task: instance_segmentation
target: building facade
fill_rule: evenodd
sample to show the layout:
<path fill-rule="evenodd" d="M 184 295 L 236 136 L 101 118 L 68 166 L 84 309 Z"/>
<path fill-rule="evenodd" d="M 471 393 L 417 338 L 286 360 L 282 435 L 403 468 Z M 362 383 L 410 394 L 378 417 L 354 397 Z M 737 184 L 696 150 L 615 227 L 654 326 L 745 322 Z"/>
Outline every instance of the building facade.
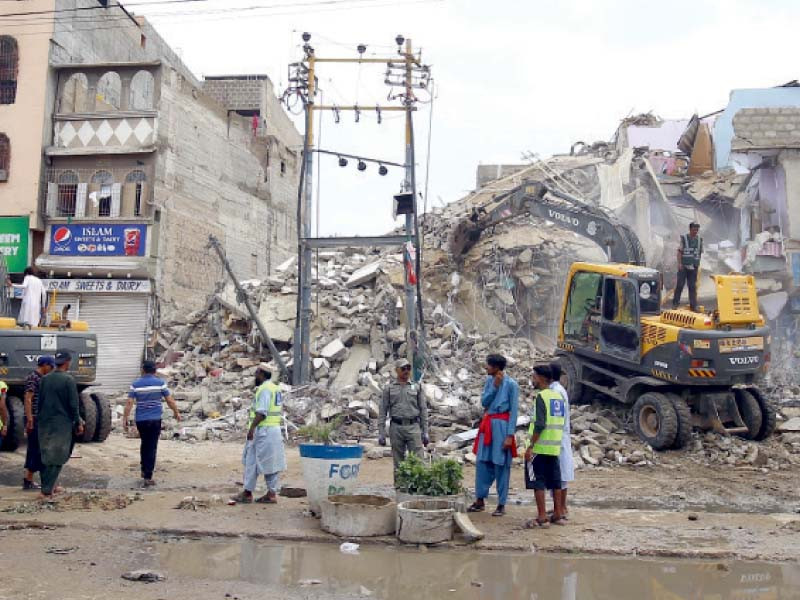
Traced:
<path fill-rule="evenodd" d="M 92 0 L 32 0 L 20 8 L 0 6 L 0 248 L 13 274 L 33 264 L 46 274 L 54 310 L 70 305 L 69 317 L 88 321 L 98 338 L 98 381 L 107 389 L 122 389 L 136 374 L 158 321 L 201 308 L 225 277 L 215 253 L 208 248 L 209 235 L 220 240 L 239 278 L 262 278 L 296 250 L 296 198 L 302 139 L 282 109 L 269 79 L 264 75 L 197 80 L 147 21 L 114 4 Z M 3 14 L 52 10 L 58 18 L 21 26 Z M 250 82 L 247 96 L 234 94 L 242 81 Z"/>

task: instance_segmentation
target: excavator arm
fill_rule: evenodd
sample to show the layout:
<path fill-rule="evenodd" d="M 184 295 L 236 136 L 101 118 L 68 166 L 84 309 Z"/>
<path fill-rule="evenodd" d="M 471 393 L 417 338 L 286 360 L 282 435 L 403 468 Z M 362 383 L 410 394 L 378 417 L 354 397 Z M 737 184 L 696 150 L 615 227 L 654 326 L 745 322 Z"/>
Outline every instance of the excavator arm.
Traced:
<path fill-rule="evenodd" d="M 541 182 L 529 182 L 499 196 L 486 206 L 473 209 L 472 214 L 457 225 L 451 237 L 450 248 L 454 256 L 461 257 L 478 241 L 483 231 L 514 217 L 527 214 L 548 220 L 563 228 L 574 232 L 593 241 L 605 251 L 610 262 L 640 265 L 645 265 L 645 253 L 638 238 L 632 229 L 601 209 L 588 204 L 574 196 L 553 188 Z"/>

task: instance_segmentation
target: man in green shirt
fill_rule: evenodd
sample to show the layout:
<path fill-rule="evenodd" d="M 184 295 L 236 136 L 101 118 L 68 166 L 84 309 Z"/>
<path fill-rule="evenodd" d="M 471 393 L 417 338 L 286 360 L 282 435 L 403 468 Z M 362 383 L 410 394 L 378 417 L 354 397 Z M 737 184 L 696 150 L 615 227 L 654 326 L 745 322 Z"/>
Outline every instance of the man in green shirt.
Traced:
<path fill-rule="evenodd" d="M 43 467 L 41 474 L 41 498 L 50 499 L 55 490 L 58 477 L 64 464 L 69 460 L 74 444 L 74 434 L 82 435 L 84 425 L 79 413 L 79 398 L 76 384 L 72 376 L 68 374 L 71 362 L 70 353 L 59 352 L 55 357 L 56 370 L 42 378 L 39 395 L 38 432 L 41 456 Z"/>
<path fill-rule="evenodd" d="M 678 277 L 672 304 L 673 309 L 678 308 L 683 291 L 684 285 L 688 284 L 690 305 L 691 310 L 697 312 L 698 308 L 697 295 L 697 285 L 698 275 L 703 248 L 703 239 L 698 235 L 700 227 L 698 223 L 692 222 L 689 227 L 689 233 L 681 236 L 680 246 L 677 251 L 678 271 Z"/>

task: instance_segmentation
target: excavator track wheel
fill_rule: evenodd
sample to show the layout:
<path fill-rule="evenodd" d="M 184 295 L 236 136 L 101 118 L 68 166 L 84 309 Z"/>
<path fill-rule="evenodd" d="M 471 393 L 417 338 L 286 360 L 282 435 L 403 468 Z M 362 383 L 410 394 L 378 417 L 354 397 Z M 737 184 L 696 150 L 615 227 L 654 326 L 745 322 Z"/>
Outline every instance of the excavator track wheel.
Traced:
<path fill-rule="evenodd" d="M 677 423 L 678 426 L 675 441 L 672 446 L 673 449 L 679 449 L 684 447 L 691 439 L 692 430 L 693 426 L 690 406 L 687 403 L 683 398 L 676 394 L 667 394 L 675 410 L 678 422 Z"/>
<path fill-rule="evenodd" d="M 575 360 L 569 356 L 562 355 L 558 357 L 557 362 L 561 365 L 562 371 L 562 382 L 568 395 L 570 404 L 573 405 L 587 404 L 587 391 L 584 385 L 580 383 L 578 366 Z"/>
<path fill-rule="evenodd" d="M 7 426 L 8 430 L 7 434 L 2 441 L 1 450 L 12 452 L 16 450 L 25 440 L 24 413 L 24 405 L 21 399 L 10 396 L 6 398 L 6 403 L 9 420 Z"/>
<path fill-rule="evenodd" d="M 762 415 L 762 410 L 756 397 L 750 390 L 744 389 L 736 389 L 734 393 L 737 407 L 744 423 L 748 430 L 746 433 L 741 434 L 742 438 L 754 440 L 757 439 L 762 427 L 763 422 Z"/>
<path fill-rule="evenodd" d="M 108 437 L 112 428 L 112 410 L 108 399 L 103 394 L 97 393 L 91 393 L 90 396 L 96 404 L 97 412 L 97 425 L 93 441 L 103 443 Z"/>
<path fill-rule="evenodd" d="M 638 436 L 656 450 L 662 450 L 671 448 L 676 440 L 678 429 L 678 417 L 674 406 L 670 399 L 667 395 L 655 392 L 648 392 L 640 396 L 633 408 L 633 421 L 635 430 Z"/>
<path fill-rule="evenodd" d="M 765 439 L 771 435 L 775 430 L 777 423 L 777 412 L 773 403 L 757 388 L 750 388 L 748 391 L 755 397 L 761 409 L 762 419 L 762 423 L 758 433 L 753 439 L 760 441 Z"/>
<path fill-rule="evenodd" d="M 81 416 L 84 421 L 84 434 L 76 438 L 79 443 L 85 443 L 92 442 L 94 438 L 98 420 L 97 409 L 96 405 L 89 394 L 82 392 L 79 398 L 79 407 Z"/>

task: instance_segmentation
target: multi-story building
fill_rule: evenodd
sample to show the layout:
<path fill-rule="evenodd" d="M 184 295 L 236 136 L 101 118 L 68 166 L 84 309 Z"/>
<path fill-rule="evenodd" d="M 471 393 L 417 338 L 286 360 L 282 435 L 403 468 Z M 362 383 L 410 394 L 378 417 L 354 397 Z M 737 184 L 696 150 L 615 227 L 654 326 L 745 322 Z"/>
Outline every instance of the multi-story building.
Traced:
<path fill-rule="evenodd" d="M 263 278 L 296 248 L 295 207 L 302 139 L 281 106 L 266 75 L 197 79 L 145 19 L 133 15 L 120 6 L 100 0 L 31 0 L 0 7 L 0 248 L 13 274 L 33 264 L 46 274 L 48 289 L 55 291 L 55 309 L 71 304 L 70 317 L 88 321 L 99 338 L 98 380 L 108 388 L 121 388 L 134 376 L 158 319 L 202 307 L 224 276 L 215 253 L 207 248 L 210 234 L 220 239 L 237 274 L 243 278 Z"/>

